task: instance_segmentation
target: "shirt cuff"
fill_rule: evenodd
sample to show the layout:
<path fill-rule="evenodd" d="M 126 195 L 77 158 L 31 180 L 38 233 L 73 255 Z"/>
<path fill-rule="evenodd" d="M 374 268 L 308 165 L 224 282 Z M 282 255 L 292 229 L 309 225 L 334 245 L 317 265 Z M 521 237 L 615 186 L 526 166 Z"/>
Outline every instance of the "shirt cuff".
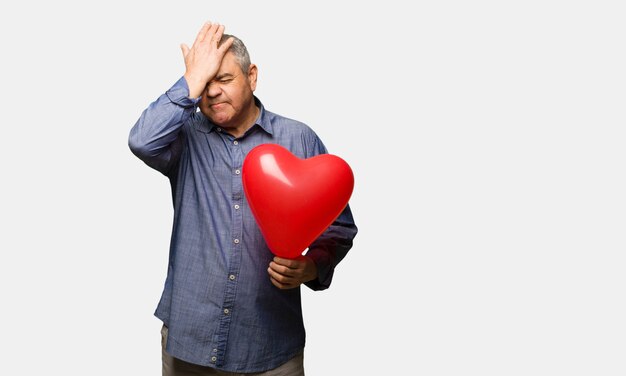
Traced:
<path fill-rule="evenodd" d="M 169 98 L 171 102 L 180 106 L 184 108 L 189 108 L 196 107 L 201 98 L 189 98 L 189 89 L 186 80 L 183 75 L 166 93 L 167 97 Z"/>
<path fill-rule="evenodd" d="M 317 249 L 309 250 L 305 255 L 311 258 L 315 263 L 317 268 L 318 276 L 317 278 L 304 284 L 313 290 L 325 290 L 330 286 L 334 272 L 330 258 L 330 256 L 327 252 L 322 249 Z"/>

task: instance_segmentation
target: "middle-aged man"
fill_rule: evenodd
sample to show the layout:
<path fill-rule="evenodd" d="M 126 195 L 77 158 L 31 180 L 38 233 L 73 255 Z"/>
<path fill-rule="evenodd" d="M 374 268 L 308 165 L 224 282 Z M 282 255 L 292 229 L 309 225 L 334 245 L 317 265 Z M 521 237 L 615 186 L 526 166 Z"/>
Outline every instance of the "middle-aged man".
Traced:
<path fill-rule="evenodd" d="M 266 143 L 281 144 L 302 160 L 327 151 L 313 130 L 303 123 L 269 112 L 253 94 L 256 88 L 258 68 L 251 62 L 246 48 L 239 38 L 224 34 L 224 26 L 207 22 L 199 32 L 192 46 L 181 45 L 186 69 L 184 76 L 145 110 L 130 132 L 129 145 L 133 153 L 150 166 L 168 177 L 171 185 L 174 213 L 168 268 L 164 289 L 155 314 L 162 321 L 163 375 L 255 373 L 266 375 L 304 375 L 303 356 L 305 336 L 301 305 L 300 285 L 304 284 L 315 291 L 330 287 L 334 269 L 350 249 L 357 232 L 349 206 L 325 232 L 310 245 L 305 255 L 294 259 L 275 258 L 268 248 L 253 217 L 243 192 L 241 169 L 245 156 L 253 147 Z"/>

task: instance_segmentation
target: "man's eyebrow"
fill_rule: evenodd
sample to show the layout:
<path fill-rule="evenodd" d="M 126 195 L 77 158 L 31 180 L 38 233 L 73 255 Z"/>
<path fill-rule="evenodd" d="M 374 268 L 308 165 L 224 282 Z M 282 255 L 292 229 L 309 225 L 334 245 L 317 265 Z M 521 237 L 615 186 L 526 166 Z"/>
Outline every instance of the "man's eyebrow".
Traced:
<path fill-rule="evenodd" d="M 221 80 L 227 78 L 231 78 L 236 77 L 233 74 L 229 73 L 226 73 L 219 75 L 214 78 L 217 80 Z"/>

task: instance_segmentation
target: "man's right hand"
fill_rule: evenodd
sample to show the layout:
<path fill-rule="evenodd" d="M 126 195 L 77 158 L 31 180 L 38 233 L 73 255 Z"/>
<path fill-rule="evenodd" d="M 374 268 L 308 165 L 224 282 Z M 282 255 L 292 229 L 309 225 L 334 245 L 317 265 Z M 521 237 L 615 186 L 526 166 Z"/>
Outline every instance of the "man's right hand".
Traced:
<path fill-rule="evenodd" d="M 203 26 L 199 32 L 193 44 L 190 49 L 186 44 L 181 44 L 181 48 L 184 58 L 186 69 L 184 76 L 187 82 L 189 89 L 189 98 L 196 98 L 200 96 L 209 82 L 214 78 L 218 71 L 224 56 L 234 41 L 230 38 L 226 41 L 218 48 L 218 46 L 224 31 L 224 26 L 207 22 Z"/>

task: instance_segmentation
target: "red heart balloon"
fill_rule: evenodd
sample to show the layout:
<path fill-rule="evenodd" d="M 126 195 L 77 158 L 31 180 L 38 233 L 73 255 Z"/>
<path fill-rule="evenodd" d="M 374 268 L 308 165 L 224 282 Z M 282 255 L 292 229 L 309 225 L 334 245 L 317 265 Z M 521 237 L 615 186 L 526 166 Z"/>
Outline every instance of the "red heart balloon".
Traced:
<path fill-rule="evenodd" d="M 277 256 L 287 258 L 297 258 L 318 237 L 324 232 L 341 213 L 346 206 L 353 190 L 354 178 L 351 168 L 342 158 L 329 154 L 324 154 L 305 159 L 298 158 L 285 148 L 276 144 L 262 144 L 252 149 L 245 158 L 242 168 L 242 175 L 244 191 L 252 212 L 270 250 Z"/>

